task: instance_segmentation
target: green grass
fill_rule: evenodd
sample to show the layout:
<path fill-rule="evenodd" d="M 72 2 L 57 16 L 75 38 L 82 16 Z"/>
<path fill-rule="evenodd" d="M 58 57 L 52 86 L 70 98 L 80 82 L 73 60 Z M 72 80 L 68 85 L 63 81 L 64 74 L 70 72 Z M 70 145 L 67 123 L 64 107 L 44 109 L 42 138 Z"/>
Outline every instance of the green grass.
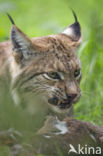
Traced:
<path fill-rule="evenodd" d="M 3 41 L 9 38 L 9 34 L 11 26 L 11 24 L 6 16 L 5 12 L 9 12 L 12 16 L 17 26 L 27 34 L 31 37 L 41 36 L 45 35 L 58 33 L 74 21 L 73 16 L 69 7 L 73 8 L 77 14 L 82 30 L 82 35 L 83 41 L 81 45 L 78 50 L 78 54 L 81 60 L 82 64 L 82 82 L 81 80 L 82 97 L 79 103 L 75 105 L 75 118 L 86 121 L 89 121 L 99 125 L 103 125 L 103 10 L 102 8 L 103 4 L 102 0 L 96 1 L 98 0 L 51 0 L 53 1 L 47 0 L 31 0 L 27 1 L 23 0 L 17 1 L 19 0 L 0 0 L 0 41 Z M 15 108 L 8 92 L 4 90 L 0 92 L 0 129 L 7 129 L 13 127 L 18 130 L 23 131 L 23 130 L 34 131 L 36 130 L 36 126 L 39 127 L 42 122 L 41 117 L 38 118 L 27 113 L 27 111 L 22 109 L 21 107 Z M 5 103 L 5 98 L 7 100 Z M 41 114 L 42 116 L 45 114 Z M 35 121 L 41 122 L 39 123 Z"/>

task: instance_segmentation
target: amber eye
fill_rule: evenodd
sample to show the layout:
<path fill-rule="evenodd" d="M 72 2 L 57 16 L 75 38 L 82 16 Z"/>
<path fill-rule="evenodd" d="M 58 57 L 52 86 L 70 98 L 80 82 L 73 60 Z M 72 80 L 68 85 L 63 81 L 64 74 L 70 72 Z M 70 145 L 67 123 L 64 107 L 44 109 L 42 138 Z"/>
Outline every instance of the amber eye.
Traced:
<path fill-rule="evenodd" d="M 44 73 L 44 77 L 48 79 L 58 81 L 56 80 L 61 80 L 61 77 L 59 73 L 57 72 L 49 72 L 45 74 Z"/>
<path fill-rule="evenodd" d="M 74 77 L 77 78 L 80 74 L 80 70 L 78 69 L 77 68 L 74 72 Z"/>
<path fill-rule="evenodd" d="M 53 79 L 59 79 L 60 80 L 61 79 L 60 75 L 56 72 L 51 72 L 46 74 L 48 75 L 48 76 Z"/>

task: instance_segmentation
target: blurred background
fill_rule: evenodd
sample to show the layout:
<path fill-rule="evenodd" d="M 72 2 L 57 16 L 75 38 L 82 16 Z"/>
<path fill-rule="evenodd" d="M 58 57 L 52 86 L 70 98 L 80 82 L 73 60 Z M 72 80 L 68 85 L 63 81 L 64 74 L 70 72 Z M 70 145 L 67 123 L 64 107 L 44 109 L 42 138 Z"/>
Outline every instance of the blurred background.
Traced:
<path fill-rule="evenodd" d="M 73 8 L 76 13 L 82 29 L 82 37 L 83 41 L 81 45 L 78 50 L 78 54 L 81 60 L 82 64 L 82 79 L 81 83 L 82 95 L 81 100 L 75 106 L 75 118 L 80 120 L 89 121 L 99 125 L 103 125 L 103 7 L 103 0 L 55 0 L 31 0 L 27 1 L 23 0 L 0 0 L 0 41 L 8 40 L 11 26 L 11 24 L 6 15 L 5 12 L 8 12 L 13 18 L 17 26 L 25 33 L 30 37 L 42 36 L 50 34 L 55 34 L 60 32 L 66 27 L 74 22 L 74 19 L 70 8 Z M 13 104 L 12 100 L 10 97 L 10 92 L 6 89 L 0 91 L 0 130 L 6 129 L 13 128 L 20 131 L 26 131 L 31 132 L 35 131 L 38 126 L 42 123 L 43 118 L 40 116 L 44 115 L 41 110 L 41 114 L 39 117 L 31 114 L 20 106 L 16 108 Z M 0 86 L 3 88 L 4 84 Z M 9 84 L 5 84 L 6 87 Z"/>

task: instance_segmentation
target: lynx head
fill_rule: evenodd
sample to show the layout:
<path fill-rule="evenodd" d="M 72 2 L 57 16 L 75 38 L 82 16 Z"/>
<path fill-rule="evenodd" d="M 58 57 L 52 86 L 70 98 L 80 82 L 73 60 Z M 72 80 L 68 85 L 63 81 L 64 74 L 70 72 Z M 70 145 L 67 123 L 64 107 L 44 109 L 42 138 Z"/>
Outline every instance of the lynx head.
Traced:
<path fill-rule="evenodd" d="M 40 96 L 41 100 L 45 98 L 46 102 L 55 108 L 56 108 L 62 112 L 63 111 L 68 109 L 72 104 L 76 103 L 79 99 L 81 94 L 79 86 L 80 81 L 81 77 L 81 66 L 80 61 L 77 55 L 76 49 L 80 45 L 81 41 L 81 34 L 80 25 L 77 19 L 76 15 L 73 10 L 73 12 L 75 19 L 75 23 L 66 28 L 62 33 L 56 35 L 52 35 L 45 37 L 41 37 L 30 39 L 15 25 L 10 15 L 8 15 L 13 25 L 11 30 L 11 34 L 12 50 L 14 61 L 17 67 L 18 67 L 15 71 L 13 77 L 13 88 L 18 88 L 22 91 L 25 92 L 29 92 L 35 94 L 39 94 L 43 96 Z"/>

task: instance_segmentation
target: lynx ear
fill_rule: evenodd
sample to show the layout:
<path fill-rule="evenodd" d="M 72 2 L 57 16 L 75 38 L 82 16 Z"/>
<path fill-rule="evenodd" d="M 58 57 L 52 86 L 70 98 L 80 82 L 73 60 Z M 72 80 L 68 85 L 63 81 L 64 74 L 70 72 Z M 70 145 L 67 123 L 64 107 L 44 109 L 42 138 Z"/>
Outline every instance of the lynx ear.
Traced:
<path fill-rule="evenodd" d="M 66 28 L 62 33 L 63 34 L 67 35 L 71 40 L 72 38 L 72 41 L 76 42 L 80 42 L 81 40 L 81 30 L 80 25 L 77 19 L 77 17 L 74 11 L 72 10 L 75 20 L 75 23 Z"/>
<path fill-rule="evenodd" d="M 14 54 L 13 54 L 16 59 L 16 61 L 23 59 L 27 59 L 32 55 L 34 50 L 33 51 L 33 46 L 31 40 L 16 26 L 15 25 L 13 20 L 9 14 L 7 14 L 10 20 L 13 25 L 12 24 L 11 34 L 11 38 L 13 49 Z"/>
<path fill-rule="evenodd" d="M 33 48 L 31 40 L 19 29 L 14 25 L 13 24 L 11 31 L 11 39 L 13 47 L 13 51 L 18 54 L 19 54 L 20 57 L 25 59 L 29 59 L 27 58 L 30 57 L 30 55 L 32 55 Z"/>

